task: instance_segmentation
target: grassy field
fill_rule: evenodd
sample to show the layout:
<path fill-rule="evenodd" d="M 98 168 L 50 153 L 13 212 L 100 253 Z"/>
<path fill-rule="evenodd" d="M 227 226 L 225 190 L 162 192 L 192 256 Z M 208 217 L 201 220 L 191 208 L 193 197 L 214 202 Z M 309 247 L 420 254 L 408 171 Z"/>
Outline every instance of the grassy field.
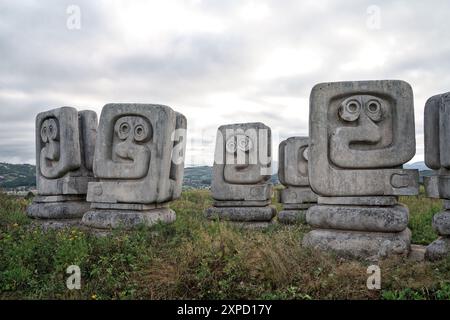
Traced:
<path fill-rule="evenodd" d="M 240 230 L 223 223 L 204 221 L 202 211 L 212 203 L 209 191 L 186 191 L 180 200 L 173 203 L 172 207 L 177 213 L 177 221 L 171 225 L 158 225 L 149 230 L 143 229 L 131 232 L 117 231 L 107 237 L 97 237 L 76 229 L 46 232 L 30 228 L 30 221 L 24 213 L 29 200 L 13 198 L 0 194 L 0 299 L 7 299 L 188 299 L 410 299 L 450 299 L 450 259 L 436 263 L 423 262 L 417 263 L 400 258 L 392 258 L 381 262 L 382 290 L 374 291 L 366 288 L 368 262 L 340 260 L 332 255 L 305 249 L 300 246 L 301 240 L 308 227 L 276 225 L 265 231 L 250 231 Z M 434 213 L 441 209 L 441 202 L 420 196 L 401 199 L 411 210 L 410 228 L 413 232 L 413 243 L 427 244 L 437 238 L 431 227 L 431 219 Z M 82 274 L 81 290 L 67 290 L 66 285 L 66 267 L 76 264 L 80 266 Z"/>

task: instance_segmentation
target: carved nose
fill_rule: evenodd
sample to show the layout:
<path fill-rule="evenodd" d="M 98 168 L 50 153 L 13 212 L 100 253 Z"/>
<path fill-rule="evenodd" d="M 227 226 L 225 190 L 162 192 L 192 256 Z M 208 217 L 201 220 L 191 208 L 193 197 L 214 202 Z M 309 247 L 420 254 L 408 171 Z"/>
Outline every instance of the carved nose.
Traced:
<path fill-rule="evenodd" d="M 133 143 L 128 139 L 124 141 L 117 144 L 115 150 L 116 155 L 124 159 L 129 159 L 134 160 L 132 156 L 133 152 L 132 153 L 133 147 Z"/>
<path fill-rule="evenodd" d="M 361 114 L 359 119 L 359 123 L 357 133 L 356 133 L 353 141 L 373 143 L 376 143 L 380 141 L 382 136 L 380 127 L 373 122 L 367 115 Z"/>
<path fill-rule="evenodd" d="M 59 143 L 57 141 L 51 140 L 46 144 L 45 153 L 45 158 L 52 161 L 58 161 L 60 157 Z"/>

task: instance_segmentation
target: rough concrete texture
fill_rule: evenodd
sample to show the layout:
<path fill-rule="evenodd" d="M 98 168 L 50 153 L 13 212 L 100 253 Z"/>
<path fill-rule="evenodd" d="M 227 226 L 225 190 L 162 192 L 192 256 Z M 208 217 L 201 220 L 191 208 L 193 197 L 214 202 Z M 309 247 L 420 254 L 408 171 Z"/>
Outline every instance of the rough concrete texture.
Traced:
<path fill-rule="evenodd" d="M 304 213 L 300 210 L 295 210 L 295 212 L 287 212 L 288 206 L 292 205 L 317 202 L 317 195 L 311 189 L 309 185 L 308 168 L 308 157 L 309 141 L 308 137 L 290 137 L 279 144 L 279 159 L 278 176 L 280 181 L 285 187 L 279 194 L 279 202 L 284 204 L 282 213 L 280 213 L 278 220 L 283 223 L 287 223 L 304 221 Z M 300 219 L 295 218 L 300 213 Z"/>
<path fill-rule="evenodd" d="M 215 155 L 211 188 L 213 199 L 221 201 L 245 201 L 249 200 L 256 201 L 265 201 L 270 200 L 272 193 L 272 184 L 268 182 L 271 176 L 271 129 L 262 123 L 243 123 L 239 124 L 224 125 L 219 128 L 217 133 Z"/>
<path fill-rule="evenodd" d="M 67 195 L 81 194 L 85 195 L 87 191 L 87 182 L 93 181 L 92 164 L 96 138 L 97 122 L 97 114 L 93 111 L 82 111 L 78 112 L 75 108 L 69 107 L 60 108 L 40 113 L 36 116 L 36 175 L 38 195 Z"/>
<path fill-rule="evenodd" d="M 32 218 L 47 219 L 68 219 L 81 218 L 85 212 L 87 212 L 90 208 L 90 204 L 85 201 L 62 201 L 60 202 L 34 202 L 27 207 L 27 215 Z"/>
<path fill-rule="evenodd" d="M 404 205 L 388 206 L 358 206 L 316 205 L 309 208 L 306 215 L 306 220 L 308 224 L 314 228 L 336 229 L 345 230 L 365 231 L 376 232 L 399 232 L 404 230 L 408 226 L 409 211 Z"/>
<path fill-rule="evenodd" d="M 40 113 L 36 116 L 36 180 L 38 193 L 33 202 L 27 209 L 27 213 L 31 218 L 50 219 L 67 219 L 80 218 L 89 208 L 89 204 L 85 201 L 88 182 L 94 181 L 92 170 L 93 157 L 96 138 L 97 122 L 97 114 L 92 111 L 78 111 L 71 107 L 64 107 Z"/>
<path fill-rule="evenodd" d="M 92 209 L 86 213 L 82 220 L 85 225 L 94 228 L 115 228 L 121 225 L 126 229 L 131 229 L 140 224 L 150 226 L 160 221 L 169 223 L 175 219 L 175 213 L 167 207 L 167 203 L 180 197 L 183 177 L 186 140 L 186 118 L 169 107 L 161 105 L 145 104 L 108 104 L 103 107 L 100 120 L 93 167 L 94 175 L 100 181 L 89 183 L 88 189 L 87 200 L 93 203 Z"/>
<path fill-rule="evenodd" d="M 375 197 L 318 197 L 318 204 L 333 205 L 352 205 L 359 206 L 363 205 L 372 206 L 392 206 L 397 204 L 397 197 L 391 196 L 384 197 L 380 196 Z"/>
<path fill-rule="evenodd" d="M 154 225 L 160 222 L 165 223 L 170 223 L 176 220 L 176 215 L 174 211 L 168 208 L 158 208 L 160 209 L 147 210 L 143 211 L 104 209 L 92 209 L 85 214 L 82 219 L 83 225 L 93 228 L 102 229 L 110 229 L 121 228 L 128 230 L 136 228 L 142 225 L 149 227 Z"/>
<path fill-rule="evenodd" d="M 271 204 L 271 200 L 261 201 L 254 201 L 250 200 L 244 201 L 236 201 L 232 200 L 234 201 L 215 201 L 213 202 L 213 206 L 218 207 L 263 207 L 267 206 Z"/>
<path fill-rule="evenodd" d="M 450 210 L 446 210 L 441 212 L 434 215 L 432 223 L 433 227 L 438 234 L 441 235 L 446 236 L 450 236 Z"/>
<path fill-rule="evenodd" d="M 267 206 L 263 207 L 211 207 L 205 210 L 205 217 L 208 219 L 215 219 L 235 221 L 245 222 L 256 221 L 271 221 L 276 214 L 276 209 L 272 206 Z"/>
<path fill-rule="evenodd" d="M 403 81 L 391 80 L 367 81 L 324 83 L 316 85 L 312 90 L 310 98 L 310 142 L 308 163 L 310 183 L 313 190 L 321 196 L 335 197 L 411 195 L 418 195 L 418 171 L 398 168 L 413 157 L 415 153 L 415 137 L 413 95 L 410 85 Z"/>
<path fill-rule="evenodd" d="M 342 257 L 375 260 L 386 257 L 390 255 L 407 255 L 410 249 L 411 233 L 408 228 L 399 233 L 382 233 L 370 232 L 315 229 L 304 236 L 303 241 L 303 246 L 327 251 L 331 251 Z"/>
<path fill-rule="evenodd" d="M 443 199 L 443 203 L 444 211 L 434 215 L 432 223 L 433 227 L 441 237 L 426 247 L 425 259 L 432 261 L 444 258 L 450 254 L 450 200 L 450 160 L 450 92 L 431 97 L 426 102 L 424 110 L 424 133 L 425 163 L 428 167 L 434 170 L 434 175 L 424 180 L 426 192 L 429 197 Z"/>
<path fill-rule="evenodd" d="M 95 175 L 99 182 L 89 183 L 87 199 L 91 202 L 118 203 L 137 203 L 146 204 L 167 202 L 178 198 L 181 194 L 182 179 L 184 170 L 184 160 L 186 140 L 186 118 L 169 107 L 161 105 L 143 104 L 108 104 L 103 107 L 100 119 L 93 170 Z"/>
<path fill-rule="evenodd" d="M 306 221 L 306 210 L 283 210 L 278 213 L 278 220 L 280 223 L 287 224 L 305 223 Z"/>
<path fill-rule="evenodd" d="M 442 259 L 446 257 L 450 254 L 450 238 L 448 237 L 441 237 L 436 240 L 426 247 L 425 259 L 429 261 L 434 261 Z"/>

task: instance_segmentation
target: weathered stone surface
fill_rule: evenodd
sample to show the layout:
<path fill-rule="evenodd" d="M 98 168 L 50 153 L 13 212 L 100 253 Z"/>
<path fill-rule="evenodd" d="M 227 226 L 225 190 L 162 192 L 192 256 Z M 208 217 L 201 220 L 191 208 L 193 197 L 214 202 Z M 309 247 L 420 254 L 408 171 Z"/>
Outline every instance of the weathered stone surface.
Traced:
<path fill-rule="evenodd" d="M 450 200 L 448 200 L 444 199 L 443 202 L 443 206 L 444 210 L 450 210 Z"/>
<path fill-rule="evenodd" d="M 359 258 L 371 260 L 375 260 L 386 257 L 393 254 L 400 255 L 404 255 L 408 254 L 410 248 L 411 234 L 410 230 L 406 229 L 399 233 L 383 233 L 369 232 L 316 229 L 303 236 L 303 246 L 334 252 L 340 256 L 351 258 Z"/>
<path fill-rule="evenodd" d="M 92 159 L 94 152 L 94 147 L 96 138 L 97 120 L 97 116 L 95 112 L 91 111 L 82 111 L 78 112 L 75 108 L 69 107 L 64 107 L 40 113 L 36 116 L 36 174 L 38 193 L 40 195 L 86 194 L 87 188 L 87 183 L 94 180 L 92 172 Z"/>
<path fill-rule="evenodd" d="M 418 171 L 398 168 L 411 159 L 415 153 L 415 139 L 413 94 L 410 85 L 403 81 L 391 80 L 382 81 L 367 81 L 324 83 L 316 85 L 311 92 L 310 103 L 310 122 L 309 173 L 311 188 L 321 196 L 335 197 L 340 196 L 377 196 L 418 195 Z"/>
<path fill-rule="evenodd" d="M 213 205 L 216 207 L 263 207 L 267 206 L 271 204 L 271 200 L 259 201 L 250 200 L 244 201 L 237 201 L 231 200 L 233 201 L 214 201 Z"/>
<path fill-rule="evenodd" d="M 170 223 L 176 220 L 176 215 L 174 211 L 168 208 L 161 208 L 143 211 L 104 209 L 92 209 L 83 216 L 82 223 L 88 227 L 102 229 L 112 229 L 121 227 L 127 230 L 136 228 L 142 225 L 149 227 L 154 225 L 160 222 L 165 223 Z"/>
<path fill-rule="evenodd" d="M 283 210 L 278 213 L 278 220 L 280 223 L 287 224 L 305 223 L 306 221 L 306 210 Z"/>
<path fill-rule="evenodd" d="M 298 210 L 296 209 L 306 210 L 313 205 L 315 204 L 313 203 L 295 203 L 293 204 L 283 204 L 283 210 Z"/>
<path fill-rule="evenodd" d="M 386 197 L 380 196 L 375 197 L 318 197 L 318 204 L 331 205 L 353 205 L 358 206 L 362 205 L 373 206 L 393 206 L 397 204 L 397 197 L 391 196 Z"/>
<path fill-rule="evenodd" d="M 213 198 L 220 201 L 228 201 L 232 200 L 237 201 L 263 201 L 270 200 L 272 193 L 272 184 L 268 182 L 271 176 L 271 129 L 262 123 L 244 123 L 240 124 L 223 125 L 219 127 L 216 140 L 215 159 L 213 167 L 213 174 L 211 190 Z"/>
<path fill-rule="evenodd" d="M 318 228 L 362 231 L 381 232 L 399 232 L 403 230 L 407 227 L 409 215 L 408 209 L 404 205 L 388 206 L 356 206 L 316 205 L 309 208 L 306 217 L 307 223 L 313 227 Z"/>
<path fill-rule="evenodd" d="M 167 106 L 146 104 L 106 104 L 102 111 L 99 125 L 94 164 L 94 173 L 99 182 L 89 183 L 87 199 L 91 202 L 106 203 L 140 203 L 144 204 L 163 203 L 176 199 L 180 196 L 184 166 L 184 158 L 186 138 L 186 118 Z"/>
<path fill-rule="evenodd" d="M 235 221 L 271 221 L 276 214 L 276 209 L 272 206 L 268 206 L 264 207 L 211 207 L 206 209 L 205 214 L 206 218 L 211 219 L 217 219 Z"/>
<path fill-rule="evenodd" d="M 90 208 L 90 203 L 83 201 L 63 201 L 59 202 L 34 202 L 28 206 L 27 211 L 28 216 L 32 218 L 47 219 L 68 219 L 81 218 L 85 212 L 87 212 Z"/>
<path fill-rule="evenodd" d="M 50 219 L 65 219 L 80 218 L 89 208 L 89 204 L 85 202 L 88 181 L 94 181 L 92 170 L 92 160 L 96 138 L 97 116 L 93 111 L 78 111 L 70 106 L 39 113 L 36 118 L 36 179 L 38 191 L 38 195 L 27 209 L 28 215 L 33 218 Z"/>
<path fill-rule="evenodd" d="M 450 238 L 446 237 L 440 237 L 429 245 L 427 246 L 425 255 L 425 259 L 429 261 L 434 261 L 442 259 L 446 257 L 450 254 Z"/>
<path fill-rule="evenodd" d="M 450 236 L 450 210 L 445 210 L 445 211 L 438 213 L 434 215 L 432 223 L 433 227 L 435 230 L 439 235 Z"/>
<path fill-rule="evenodd" d="M 283 184 L 286 188 L 280 191 L 279 201 L 284 204 L 286 209 L 286 204 L 315 203 L 317 202 L 317 196 L 311 189 L 309 185 L 308 168 L 308 148 L 309 141 L 308 137 L 290 137 L 279 144 L 279 161 L 278 176 L 281 184 Z"/>
<path fill-rule="evenodd" d="M 175 219 L 175 213 L 167 207 L 169 202 L 180 197 L 183 177 L 186 140 L 186 118 L 169 107 L 161 105 L 143 104 L 106 104 L 103 109 L 100 119 L 93 169 L 95 176 L 99 181 L 89 183 L 87 198 L 92 203 L 92 208 L 83 218 L 83 224 L 93 228 L 117 228 L 120 224 L 126 229 L 131 229 L 141 224 L 149 226 L 161 221 L 169 223 Z"/>
<path fill-rule="evenodd" d="M 280 191 L 280 202 L 284 204 L 307 203 L 317 203 L 317 195 L 308 187 L 292 187 L 288 186 L 288 187 Z"/>

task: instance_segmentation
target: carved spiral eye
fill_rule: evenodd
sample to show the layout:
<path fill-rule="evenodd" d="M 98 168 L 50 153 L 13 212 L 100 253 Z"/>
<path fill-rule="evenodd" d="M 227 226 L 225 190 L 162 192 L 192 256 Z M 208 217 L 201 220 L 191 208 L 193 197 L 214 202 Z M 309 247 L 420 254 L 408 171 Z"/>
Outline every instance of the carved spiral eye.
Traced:
<path fill-rule="evenodd" d="M 236 138 L 234 135 L 233 137 L 229 138 L 227 142 L 226 143 L 226 151 L 229 153 L 235 153 L 237 149 L 236 140 L 235 142 Z"/>
<path fill-rule="evenodd" d="M 41 138 L 44 143 L 48 142 L 48 131 L 47 127 L 48 125 L 48 121 L 46 120 L 42 123 L 41 128 Z"/>
<path fill-rule="evenodd" d="M 242 135 L 238 136 L 237 135 L 237 140 L 238 148 L 242 151 L 246 152 L 250 150 L 253 146 L 253 144 L 251 140 L 248 136 Z"/>
<path fill-rule="evenodd" d="M 339 116 L 345 121 L 354 121 L 358 119 L 360 114 L 361 107 L 360 102 L 354 99 L 350 99 L 343 102 L 339 109 Z"/>
<path fill-rule="evenodd" d="M 381 103 L 377 100 L 371 99 L 373 100 L 368 101 L 366 105 L 366 113 L 369 117 L 371 120 L 376 121 L 376 122 L 381 120 L 382 114 L 382 110 Z"/>
<path fill-rule="evenodd" d="M 130 132 L 131 127 L 129 123 L 127 122 L 122 122 L 119 127 L 118 130 L 118 135 L 121 140 L 125 140 L 128 136 Z"/>
<path fill-rule="evenodd" d="M 56 140 L 58 135 L 58 129 L 57 124 L 55 120 L 56 119 L 49 119 L 48 121 L 48 125 L 47 130 L 49 139 L 52 140 Z"/>
<path fill-rule="evenodd" d="M 140 142 L 146 139 L 148 135 L 148 131 L 144 125 L 140 124 L 136 126 L 134 130 L 134 139 L 139 142 Z"/>

